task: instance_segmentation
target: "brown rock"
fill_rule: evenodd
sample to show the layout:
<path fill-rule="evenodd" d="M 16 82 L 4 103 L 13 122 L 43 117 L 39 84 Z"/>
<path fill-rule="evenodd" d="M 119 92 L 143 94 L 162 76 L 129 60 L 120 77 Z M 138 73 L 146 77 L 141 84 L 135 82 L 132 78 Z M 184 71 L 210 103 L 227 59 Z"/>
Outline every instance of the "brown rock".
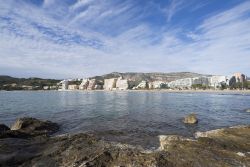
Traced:
<path fill-rule="evenodd" d="M 13 125 L 12 124 L 11 130 L 18 130 L 18 131 L 34 135 L 45 134 L 52 134 L 58 131 L 59 129 L 59 125 L 55 123 L 48 121 L 42 121 L 34 118 L 24 117 L 26 118 L 21 118 L 17 120 L 16 121 Z"/>
<path fill-rule="evenodd" d="M 190 114 L 186 117 L 184 118 L 183 122 L 186 124 L 194 124 L 198 123 L 198 120 L 195 114 L 193 113 L 191 114 Z"/>

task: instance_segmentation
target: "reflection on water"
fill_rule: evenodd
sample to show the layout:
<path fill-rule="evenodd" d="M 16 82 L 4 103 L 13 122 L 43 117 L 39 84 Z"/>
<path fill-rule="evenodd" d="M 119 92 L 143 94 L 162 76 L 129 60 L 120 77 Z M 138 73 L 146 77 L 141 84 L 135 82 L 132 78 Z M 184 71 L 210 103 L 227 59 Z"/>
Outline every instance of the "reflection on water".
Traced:
<path fill-rule="evenodd" d="M 205 93 L 183 93 L 151 92 L 119 92 L 105 92 L 101 91 L 95 92 L 63 92 L 51 91 L 39 92 L 27 91 L 21 92 L 0 92 L 0 123 L 4 123 L 10 125 L 16 118 L 21 117 L 28 116 L 51 120 L 62 125 L 61 133 L 91 132 L 105 139 L 126 142 L 134 144 L 153 145 L 156 139 L 155 136 L 162 134 L 179 134 L 187 136 L 191 136 L 197 130 L 203 131 L 217 128 L 242 124 L 250 124 L 250 113 L 245 112 L 245 109 L 250 108 L 250 96 L 242 95 L 229 95 Z M 181 121 L 184 116 L 193 112 L 198 115 L 199 121 L 199 125 L 188 126 L 184 125 Z"/>

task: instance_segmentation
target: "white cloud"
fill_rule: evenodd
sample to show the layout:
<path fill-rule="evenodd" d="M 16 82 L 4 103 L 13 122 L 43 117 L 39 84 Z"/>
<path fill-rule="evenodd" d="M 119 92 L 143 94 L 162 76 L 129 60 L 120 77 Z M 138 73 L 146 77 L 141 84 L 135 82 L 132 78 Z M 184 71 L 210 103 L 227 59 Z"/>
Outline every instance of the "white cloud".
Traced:
<path fill-rule="evenodd" d="M 50 7 L 55 2 L 49 1 L 45 2 L 42 8 L 29 5 L 25 3 L 17 4 L 13 3 L 14 1 L 0 5 L 0 37 L 0 68 L 11 69 L 22 69 L 33 70 L 35 74 L 40 72 L 41 76 L 47 73 L 51 77 L 83 77 L 102 74 L 114 71 L 119 71 L 123 72 L 130 71 L 152 72 L 153 71 L 167 72 L 174 71 L 190 71 L 202 73 L 229 74 L 235 71 L 249 72 L 250 53 L 249 49 L 250 43 L 250 19 L 246 14 L 250 12 L 249 2 L 241 4 L 231 9 L 221 12 L 209 17 L 200 24 L 193 31 L 186 33 L 181 27 L 177 29 L 165 28 L 159 28 L 157 32 L 147 22 L 143 21 L 141 13 L 142 9 L 133 5 L 133 1 L 128 1 L 120 4 L 110 1 L 106 3 L 98 1 L 82 0 L 68 7 L 69 14 L 59 19 L 49 14 L 54 11 Z M 171 11 L 168 15 L 170 21 L 174 14 L 179 9 L 180 3 L 170 6 Z M 105 32 L 99 29 L 105 28 Z M 116 32 L 114 36 L 112 30 Z M 178 3 L 174 1 L 171 3 Z"/>

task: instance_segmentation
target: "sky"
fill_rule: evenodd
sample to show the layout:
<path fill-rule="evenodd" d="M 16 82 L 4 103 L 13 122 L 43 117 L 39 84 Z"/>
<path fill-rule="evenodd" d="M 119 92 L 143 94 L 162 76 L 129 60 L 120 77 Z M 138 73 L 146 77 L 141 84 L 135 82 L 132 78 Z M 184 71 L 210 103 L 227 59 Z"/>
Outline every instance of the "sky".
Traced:
<path fill-rule="evenodd" d="M 241 72 L 250 76 L 250 0 L 244 0 L 120 0 L 0 0 L 0 75 L 8 75 L 20 77 L 67 78 L 81 78 L 115 72 L 193 72 L 205 74 L 224 75 L 229 75 L 235 72 Z"/>

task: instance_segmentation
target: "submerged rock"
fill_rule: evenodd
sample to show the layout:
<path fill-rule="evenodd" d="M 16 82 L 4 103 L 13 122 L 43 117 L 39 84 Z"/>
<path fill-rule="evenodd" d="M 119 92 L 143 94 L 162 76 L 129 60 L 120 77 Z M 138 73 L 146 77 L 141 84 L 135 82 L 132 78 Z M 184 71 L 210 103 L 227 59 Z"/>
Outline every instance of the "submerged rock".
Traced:
<path fill-rule="evenodd" d="M 26 133 L 35 135 L 44 134 L 52 134 L 58 131 L 59 129 L 59 125 L 55 123 L 48 121 L 42 121 L 35 118 L 25 117 L 26 118 L 21 118 L 16 120 L 16 122 L 12 125 L 11 130 L 18 130 L 18 131 Z"/>
<path fill-rule="evenodd" d="M 3 133 L 9 130 L 11 129 L 7 126 L 3 124 L 0 124 L 0 133 Z"/>
<path fill-rule="evenodd" d="M 186 117 L 184 118 L 183 122 L 186 124 L 194 124 L 198 123 L 198 118 L 197 120 L 196 114 L 192 113 L 193 114 L 190 114 Z"/>

